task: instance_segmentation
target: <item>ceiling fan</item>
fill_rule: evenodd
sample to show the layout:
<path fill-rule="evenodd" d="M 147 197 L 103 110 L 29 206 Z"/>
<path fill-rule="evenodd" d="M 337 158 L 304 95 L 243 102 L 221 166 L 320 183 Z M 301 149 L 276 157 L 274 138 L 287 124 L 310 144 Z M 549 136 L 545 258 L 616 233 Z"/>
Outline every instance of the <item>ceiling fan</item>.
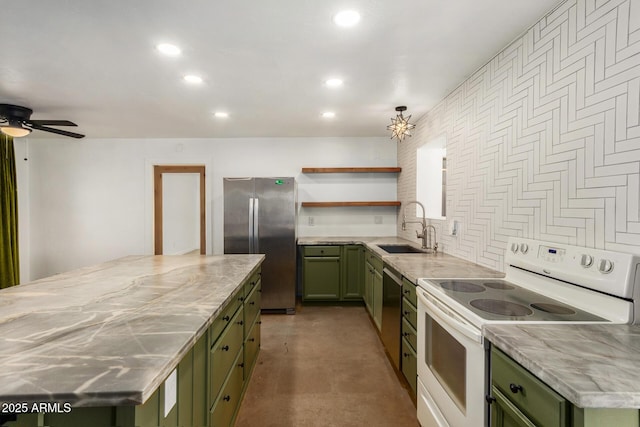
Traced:
<path fill-rule="evenodd" d="M 57 134 L 74 138 L 83 138 L 85 135 L 49 127 L 47 126 L 78 126 L 74 123 L 67 120 L 34 120 L 30 119 L 31 115 L 34 112 L 29 108 L 8 104 L 0 104 L 0 131 L 5 134 L 15 137 L 22 137 L 30 134 L 32 130 L 38 130 Z"/>

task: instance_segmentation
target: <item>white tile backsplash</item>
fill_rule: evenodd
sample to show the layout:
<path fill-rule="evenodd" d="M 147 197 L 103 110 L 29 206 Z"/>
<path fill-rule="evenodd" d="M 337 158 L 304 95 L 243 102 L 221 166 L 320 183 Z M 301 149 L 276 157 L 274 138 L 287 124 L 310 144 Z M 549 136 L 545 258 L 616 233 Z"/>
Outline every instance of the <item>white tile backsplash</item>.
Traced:
<path fill-rule="evenodd" d="M 403 170 L 399 176 L 398 196 L 402 202 L 415 199 L 416 149 L 442 135 L 447 138 L 447 221 L 430 220 L 438 228 L 438 239 L 445 251 L 503 271 L 503 254 L 509 235 L 629 252 L 640 253 L 640 2 L 636 0 L 566 0 L 471 76 L 427 114 L 418 120 L 414 136 L 398 144 L 398 161 Z M 449 220 L 457 220 L 460 225 L 458 236 L 448 236 L 446 229 Z M 404 232 L 398 227 L 399 236 L 413 240 L 413 227 Z"/>

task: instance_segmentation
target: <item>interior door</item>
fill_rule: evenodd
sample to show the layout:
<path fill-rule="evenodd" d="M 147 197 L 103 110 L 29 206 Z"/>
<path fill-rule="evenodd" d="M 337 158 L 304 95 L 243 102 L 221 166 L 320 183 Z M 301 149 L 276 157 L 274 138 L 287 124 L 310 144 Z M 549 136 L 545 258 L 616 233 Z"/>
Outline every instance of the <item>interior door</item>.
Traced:
<path fill-rule="evenodd" d="M 183 253 L 199 246 L 199 254 L 206 254 L 206 216 L 205 165 L 155 165 L 154 170 L 154 255 Z M 191 235 L 196 233 L 199 238 L 199 244 L 196 236 L 191 243 Z M 190 194 L 182 194 L 178 197 L 175 192 L 184 191 Z M 188 190 L 185 185 L 196 186 Z"/>

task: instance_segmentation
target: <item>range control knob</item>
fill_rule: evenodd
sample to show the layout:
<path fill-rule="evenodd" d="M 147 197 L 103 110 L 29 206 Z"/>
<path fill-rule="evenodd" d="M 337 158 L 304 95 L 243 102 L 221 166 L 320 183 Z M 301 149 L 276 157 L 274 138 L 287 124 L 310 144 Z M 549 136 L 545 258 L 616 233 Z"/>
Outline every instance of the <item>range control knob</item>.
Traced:
<path fill-rule="evenodd" d="M 523 255 L 527 253 L 529 248 L 527 243 L 521 243 L 519 248 Z"/>
<path fill-rule="evenodd" d="M 587 268 L 593 265 L 594 260 L 593 256 L 587 254 L 583 254 L 581 257 L 580 265 L 585 268 Z"/>
<path fill-rule="evenodd" d="M 613 269 L 614 268 L 614 264 L 611 260 L 605 259 L 601 259 L 598 266 L 598 271 L 599 269 L 600 273 L 606 274 L 610 273 Z"/>
<path fill-rule="evenodd" d="M 511 250 L 514 254 L 518 252 L 519 247 L 517 243 L 512 243 L 511 248 Z"/>

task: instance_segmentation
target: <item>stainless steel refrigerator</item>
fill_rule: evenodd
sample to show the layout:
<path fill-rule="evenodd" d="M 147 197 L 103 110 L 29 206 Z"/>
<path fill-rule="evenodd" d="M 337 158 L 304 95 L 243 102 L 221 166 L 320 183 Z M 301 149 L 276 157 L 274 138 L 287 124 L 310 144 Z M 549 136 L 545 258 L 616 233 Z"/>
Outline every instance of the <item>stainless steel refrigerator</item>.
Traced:
<path fill-rule="evenodd" d="M 296 281 L 296 250 L 297 196 L 295 179 L 291 177 L 275 178 L 224 178 L 224 254 L 242 254 L 261 253 L 266 255 L 262 268 L 262 310 L 283 310 L 290 314 L 295 313 Z"/>

